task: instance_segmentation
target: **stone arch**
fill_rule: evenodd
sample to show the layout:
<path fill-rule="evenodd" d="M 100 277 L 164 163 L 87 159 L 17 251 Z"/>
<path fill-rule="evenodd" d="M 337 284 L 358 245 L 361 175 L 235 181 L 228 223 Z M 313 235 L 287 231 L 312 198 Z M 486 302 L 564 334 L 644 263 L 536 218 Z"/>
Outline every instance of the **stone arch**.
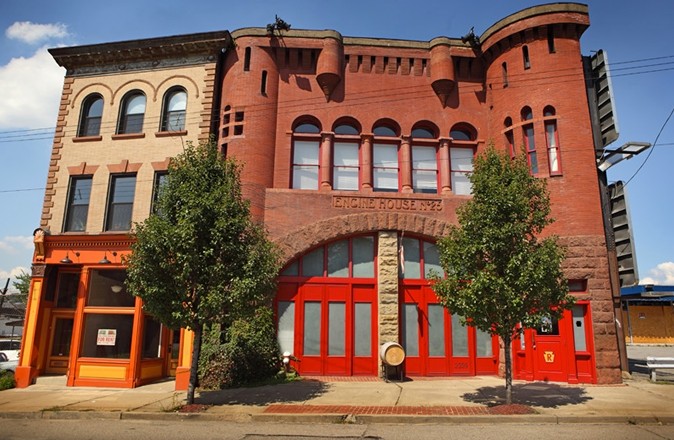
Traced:
<path fill-rule="evenodd" d="M 335 217 L 314 223 L 282 236 L 271 239 L 280 247 L 283 262 L 288 262 L 298 257 L 307 250 L 329 241 L 352 235 L 383 230 L 397 230 L 425 237 L 441 237 L 448 233 L 450 225 L 447 221 L 423 215 L 417 214 L 390 212 L 375 212 L 371 213 L 361 213 Z"/>

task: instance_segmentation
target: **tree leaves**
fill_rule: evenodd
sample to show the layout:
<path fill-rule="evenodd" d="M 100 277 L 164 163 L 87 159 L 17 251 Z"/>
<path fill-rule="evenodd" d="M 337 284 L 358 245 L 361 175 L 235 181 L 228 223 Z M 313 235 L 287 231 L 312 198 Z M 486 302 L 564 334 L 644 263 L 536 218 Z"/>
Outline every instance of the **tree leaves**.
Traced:
<path fill-rule="evenodd" d="M 441 302 L 453 313 L 459 314 L 470 325 L 499 336 L 506 342 L 517 336 L 524 328 L 537 326 L 543 317 L 560 316 L 564 309 L 571 307 L 575 299 L 568 295 L 568 287 L 561 266 L 565 254 L 555 237 L 541 237 L 544 228 L 553 221 L 550 217 L 550 203 L 545 180 L 531 176 L 525 156 L 520 154 L 515 160 L 497 152 L 491 145 L 476 161 L 474 172 L 470 177 L 474 196 L 457 210 L 459 227 L 452 227 L 447 236 L 439 241 L 440 260 L 447 277 L 435 281 L 433 288 Z"/>

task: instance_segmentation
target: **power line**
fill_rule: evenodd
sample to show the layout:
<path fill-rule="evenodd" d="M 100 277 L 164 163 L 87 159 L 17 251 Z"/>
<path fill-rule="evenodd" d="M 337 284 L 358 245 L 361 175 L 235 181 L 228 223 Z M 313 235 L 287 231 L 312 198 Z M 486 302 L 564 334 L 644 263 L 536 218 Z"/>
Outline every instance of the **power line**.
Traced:
<path fill-rule="evenodd" d="M 508 74 L 508 88 L 544 86 L 548 84 L 573 81 L 586 80 L 579 76 L 576 68 L 569 68 L 537 72 L 532 73 L 528 72 L 512 74 Z M 392 97 L 389 89 L 379 89 L 349 94 L 352 106 L 360 101 L 366 104 L 376 104 L 403 99 L 424 99 L 434 96 L 425 84 L 398 88 L 398 93 Z M 326 106 L 321 96 L 291 100 L 286 100 L 279 104 L 260 104 L 250 105 L 245 108 L 246 114 L 251 115 L 275 107 L 280 111 L 289 111 L 293 109 L 304 109 L 308 111 Z M 55 132 L 55 127 L 47 127 L 33 129 L 4 131 L 0 131 L 0 143 L 20 142 L 52 139 Z M 674 66 L 665 68 L 634 72 L 614 73 L 628 70 L 641 69 L 673 64 L 673 62 L 646 65 L 612 69 L 611 76 L 616 77 L 639 75 L 674 70 Z M 483 83 L 476 85 L 465 84 L 461 87 L 460 94 L 470 94 L 483 90 Z M 115 132 L 117 121 L 102 123 L 102 134 L 111 134 Z M 639 62 L 674 58 L 674 55 L 668 56 L 628 61 L 612 64 L 631 64 Z M 189 112 L 188 121 L 195 121 L 202 119 L 201 111 Z M 160 116 L 145 117 L 144 125 L 151 125 L 159 122 Z M 76 135 L 77 127 L 70 127 L 62 131 L 63 136 Z M 489 82 L 492 78 L 486 78 L 486 86 L 492 86 Z M 562 73 L 568 69 L 570 73 Z"/>
<path fill-rule="evenodd" d="M 651 156 L 654 150 L 658 140 L 664 129 L 668 123 L 674 113 L 674 106 L 659 131 L 648 154 L 642 163 L 639 167 L 623 186 L 625 187 L 632 181 L 645 165 L 648 160 Z"/>

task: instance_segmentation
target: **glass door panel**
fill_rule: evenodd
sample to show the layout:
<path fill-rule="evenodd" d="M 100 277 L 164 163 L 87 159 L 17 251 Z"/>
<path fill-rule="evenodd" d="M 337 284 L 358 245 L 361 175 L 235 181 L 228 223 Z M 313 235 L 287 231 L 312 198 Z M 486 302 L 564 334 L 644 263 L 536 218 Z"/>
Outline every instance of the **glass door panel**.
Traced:
<path fill-rule="evenodd" d="M 55 316 L 52 321 L 51 346 L 46 366 L 45 373 L 50 374 L 66 374 L 68 366 L 71 344 L 73 325 L 74 321 L 72 317 L 63 317 Z"/>

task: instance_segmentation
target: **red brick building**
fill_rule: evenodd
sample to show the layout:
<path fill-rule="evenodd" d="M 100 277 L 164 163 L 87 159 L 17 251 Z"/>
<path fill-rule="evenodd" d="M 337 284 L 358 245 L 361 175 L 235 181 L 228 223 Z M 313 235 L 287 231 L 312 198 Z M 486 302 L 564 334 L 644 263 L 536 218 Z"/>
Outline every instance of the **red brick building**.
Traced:
<path fill-rule="evenodd" d="M 281 246 L 285 261 L 275 299 L 280 346 L 298 359 L 294 366 L 304 375 L 379 375 L 379 348 L 386 342 L 400 343 L 406 350 L 405 371 L 409 376 L 497 374 L 500 363 L 499 341 L 472 328 L 462 327 L 457 318 L 440 306 L 425 278 L 431 270 L 440 270 L 435 242 L 456 220 L 455 209 L 470 196 L 469 174 L 475 157 L 490 143 L 511 154 L 526 154 L 533 174 L 548 181 L 555 221 L 544 233 L 558 235 L 568 249 L 564 269 L 578 304 L 560 320 L 527 332 L 513 347 L 515 378 L 579 383 L 615 383 L 621 379 L 589 106 L 579 40 L 589 23 L 587 6 L 571 2 L 532 7 L 500 20 L 479 36 L 413 41 L 342 36 L 336 31 L 241 29 L 233 32 L 220 60 L 206 56 L 183 74 L 161 70 L 163 57 L 169 57 L 170 50 L 161 51 L 162 39 L 133 42 L 133 47 L 153 46 L 128 64 L 147 75 L 156 100 L 169 85 L 187 91 L 187 121 L 194 120 L 188 135 L 206 136 L 212 130 L 225 153 L 243 162 L 242 181 L 254 215 L 267 226 L 272 240 Z M 102 95 L 119 96 L 131 79 L 115 79 L 132 71 L 90 72 L 75 53 L 103 51 L 106 45 L 55 50 L 55 57 L 70 70 L 66 79 Z M 43 257 L 36 256 L 35 264 L 62 271 L 66 245 L 54 247 L 68 233 L 53 226 L 68 214 L 51 207 L 72 205 L 63 193 L 61 200 L 45 202 Z M 37 354 L 48 345 L 48 335 L 40 343 L 39 312 L 35 311 L 36 333 L 25 332 L 24 346 L 34 355 L 23 356 L 20 384 L 45 371 L 44 357 Z M 133 326 L 128 364 L 119 373 L 127 385 L 139 383 L 143 326 Z M 123 173 L 132 174 L 148 168 L 158 172 L 171 154 L 158 150 L 135 161 L 138 149 L 128 151 Z M 80 282 L 74 325 L 77 334 L 78 317 L 87 314 L 88 283 Z M 86 90 L 74 97 L 64 89 L 64 108 L 80 110 L 85 103 Z M 189 336 L 173 339 L 181 348 L 177 369 L 188 365 Z M 70 346 L 69 365 L 98 361 L 82 357 L 77 344 Z M 39 295 L 49 283 L 34 272 L 33 295 Z M 85 176 L 93 173 L 76 154 L 71 160 Z M 97 240 L 106 232 L 92 231 L 80 241 L 81 245 Z M 63 115 L 65 132 L 83 121 Z M 94 260 L 81 263 L 81 272 L 100 269 Z M 144 140 L 130 137 L 128 146 L 143 145 Z M 204 46 L 195 41 L 191 49 L 202 54 Z M 126 243 L 119 243 L 116 253 L 129 252 Z M 165 347 L 170 334 L 163 329 L 160 338 Z M 92 379 L 107 384 L 122 378 Z M 165 367 L 155 371 L 158 376 L 170 373 Z M 152 197 L 150 183 L 142 197 Z M 159 349 L 157 360 L 169 356 Z M 156 119 L 164 112 L 158 102 Z M 132 203 L 140 204 L 138 190 Z"/>

